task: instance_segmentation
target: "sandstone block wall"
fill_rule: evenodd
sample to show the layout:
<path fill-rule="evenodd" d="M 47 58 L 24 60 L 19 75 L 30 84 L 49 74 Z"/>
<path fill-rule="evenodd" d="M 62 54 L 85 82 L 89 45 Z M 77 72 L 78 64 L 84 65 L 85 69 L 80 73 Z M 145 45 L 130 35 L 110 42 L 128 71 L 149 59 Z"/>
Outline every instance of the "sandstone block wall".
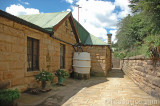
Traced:
<path fill-rule="evenodd" d="M 131 59 L 133 60 L 125 60 L 121 61 L 122 71 L 123 69 L 124 73 L 128 75 L 135 83 L 136 84 L 143 90 L 149 94 L 155 97 L 160 98 L 160 61 L 158 62 L 154 65 L 153 66 L 153 61 L 151 60 L 141 60 L 135 59 L 137 60 Z"/>
<path fill-rule="evenodd" d="M 9 88 L 17 88 L 22 91 L 25 91 L 28 87 L 32 87 L 36 85 L 35 77 L 34 76 L 36 75 L 43 69 L 47 70 L 53 73 L 57 70 L 60 69 L 60 43 L 64 44 L 65 46 L 65 70 L 68 71 L 72 68 L 73 55 L 74 51 L 73 47 L 70 45 L 52 38 L 49 35 L 38 30 L 33 29 L 26 26 L 5 18 L 4 17 L 0 17 L 0 85 L 3 83 L 8 83 L 9 81 Z M 96 76 L 100 75 L 104 76 L 108 73 L 106 72 L 111 69 L 111 52 L 108 46 L 85 46 L 84 49 L 87 52 L 91 53 L 92 65 L 91 71 L 95 73 Z M 35 71 L 27 71 L 27 37 L 30 37 L 39 40 L 39 70 Z M 55 31 L 53 36 L 57 36 L 56 37 L 72 44 L 76 43 L 75 35 L 72 34 L 71 24 L 70 26 L 69 20 L 67 20 L 67 28 L 65 22 Z"/>
<path fill-rule="evenodd" d="M 61 39 L 62 40 L 69 42 L 73 42 L 71 43 L 76 44 L 75 34 L 74 36 L 73 32 L 69 19 L 68 19 L 64 22 L 63 22 L 61 26 L 60 25 L 57 31 L 56 29 L 56 33 L 53 35 Z"/>
<path fill-rule="evenodd" d="M 26 88 L 30 86 L 35 85 L 34 83 L 36 83 L 34 76 L 39 73 L 42 69 L 48 70 L 53 73 L 54 72 L 60 68 L 60 43 L 64 44 L 65 46 L 65 67 L 66 71 L 67 71 L 72 68 L 72 58 L 74 50 L 72 46 L 54 39 L 49 36 L 50 35 L 39 31 L 20 24 L 18 23 L 2 17 L 0 17 L 0 84 L 2 83 L 9 82 L 9 86 L 8 87 L 14 88 L 14 87 L 18 88 L 22 91 L 26 90 Z M 37 71 L 27 71 L 27 37 L 29 37 L 34 38 L 39 40 L 39 70 Z M 74 37 L 75 36 L 70 33 L 69 32 L 73 29 L 70 29 L 71 27 L 70 23 L 67 21 L 68 22 L 68 26 L 67 30 L 69 30 L 67 34 L 65 30 L 66 28 L 65 24 L 62 24 L 57 30 L 54 35 L 58 37 L 59 38 L 64 38 L 61 40 L 64 40 L 72 44 L 73 44 L 77 43 Z"/>
<path fill-rule="evenodd" d="M 112 60 L 111 52 L 108 46 L 84 46 L 83 49 L 85 52 L 89 52 L 91 55 L 91 75 L 98 76 L 106 76 L 108 72 L 111 68 L 112 61 L 111 58 Z"/>

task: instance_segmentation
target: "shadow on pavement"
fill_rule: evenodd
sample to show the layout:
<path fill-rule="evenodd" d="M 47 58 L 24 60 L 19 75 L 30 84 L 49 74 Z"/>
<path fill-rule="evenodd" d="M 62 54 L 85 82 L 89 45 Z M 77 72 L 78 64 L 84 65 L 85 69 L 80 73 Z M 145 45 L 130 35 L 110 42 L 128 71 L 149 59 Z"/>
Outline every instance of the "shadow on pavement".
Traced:
<path fill-rule="evenodd" d="M 22 94 L 18 101 L 18 106 L 60 106 L 62 105 L 72 97 L 78 93 L 79 92 L 86 88 L 88 88 L 96 85 L 101 84 L 108 81 L 106 78 L 107 77 L 91 77 L 90 79 L 86 80 L 79 80 L 71 78 L 66 79 L 65 84 L 65 86 L 59 86 L 54 84 L 51 91 L 46 93 L 43 93 L 39 95 L 34 95 L 23 93 Z"/>
<path fill-rule="evenodd" d="M 82 90 L 89 87 L 99 84 L 103 83 L 107 81 L 109 81 L 104 77 L 91 77 L 90 79 L 86 80 L 80 80 L 69 78 L 66 82 L 66 86 L 63 86 L 63 89 L 62 89 L 57 92 L 52 96 L 51 96 L 44 101 L 40 104 L 36 105 L 39 106 L 60 106 L 62 105 L 72 97 Z"/>

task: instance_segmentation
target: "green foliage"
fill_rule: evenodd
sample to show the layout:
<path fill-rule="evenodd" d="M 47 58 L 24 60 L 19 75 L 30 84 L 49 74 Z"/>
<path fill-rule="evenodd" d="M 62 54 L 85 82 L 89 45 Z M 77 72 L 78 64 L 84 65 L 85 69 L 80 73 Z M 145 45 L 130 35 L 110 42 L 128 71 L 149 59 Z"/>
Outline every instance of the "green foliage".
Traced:
<path fill-rule="evenodd" d="M 159 15 L 160 11 L 160 0 L 130 0 L 131 4 L 130 6 L 132 10 L 132 12 L 138 14 L 136 13 L 140 14 L 144 14 L 145 16 L 146 17 L 142 17 L 146 19 L 146 22 L 150 22 L 150 25 L 155 27 L 152 29 L 154 34 L 157 33 L 159 33 L 160 31 L 160 13 Z"/>
<path fill-rule="evenodd" d="M 4 90 L 0 90 L 0 104 L 1 106 L 5 106 L 11 104 L 12 102 L 20 97 L 20 92 L 16 89 L 14 90 L 6 89 Z"/>
<path fill-rule="evenodd" d="M 117 44 L 119 48 L 119 49 L 123 49 L 131 47 L 129 46 L 132 45 L 132 38 L 131 40 L 129 36 L 128 37 L 129 32 L 129 28 L 128 30 L 130 21 L 130 16 L 127 16 L 127 17 L 123 19 L 123 20 L 118 23 L 118 26 L 119 28 L 117 32 L 116 38 L 118 39 Z M 125 42 L 128 41 L 128 43 Z M 130 39 L 131 41 L 129 41 Z"/>
<path fill-rule="evenodd" d="M 152 54 L 151 49 L 153 48 L 160 47 L 160 36 L 157 36 L 153 35 L 151 36 L 147 36 L 144 40 L 144 44 L 142 46 L 143 50 L 145 50 L 145 56 L 147 57 L 151 57 Z"/>
<path fill-rule="evenodd" d="M 114 52 L 114 57 L 118 58 L 123 59 L 126 57 L 126 53 L 125 52 L 121 53 L 117 51 Z"/>
<path fill-rule="evenodd" d="M 119 28 L 116 36 L 117 40 L 117 42 L 118 48 L 117 46 L 116 51 L 114 54 L 120 58 L 123 58 L 138 55 L 144 55 L 148 57 L 151 56 L 151 47 L 156 47 L 160 46 L 159 42 L 160 28 L 160 0 L 130 0 L 131 4 L 130 6 L 132 10 L 133 14 L 126 17 L 119 22 L 118 27 Z M 126 56 L 124 56 L 120 53 L 122 53 Z"/>
<path fill-rule="evenodd" d="M 63 77 L 64 78 L 68 76 L 68 73 L 62 69 L 60 69 L 56 71 L 55 74 L 57 77 Z"/>
<path fill-rule="evenodd" d="M 117 33 L 117 36 L 116 36 L 118 40 L 117 42 L 120 49 L 130 49 L 132 50 L 134 46 L 135 43 L 138 42 L 142 42 L 144 38 L 148 35 L 149 35 L 153 28 L 150 24 L 150 23 L 144 20 L 146 19 L 141 17 L 144 17 L 144 14 L 139 14 L 132 16 L 128 16 L 122 20 L 119 24 L 119 29 Z"/>
<path fill-rule="evenodd" d="M 35 77 L 37 81 L 52 81 L 54 79 L 53 74 L 49 72 L 44 70 L 43 68 L 42 71 L 43 72 L 41 72 L 37 75 Z"/>
<path fill-rule="evenodd" d="M 150 47 L 156 47 L 160 46 L 160 36 L 157 36 L 153 35 L 151 36 L 147 36 L 144 40 L 145 44 Z"/>

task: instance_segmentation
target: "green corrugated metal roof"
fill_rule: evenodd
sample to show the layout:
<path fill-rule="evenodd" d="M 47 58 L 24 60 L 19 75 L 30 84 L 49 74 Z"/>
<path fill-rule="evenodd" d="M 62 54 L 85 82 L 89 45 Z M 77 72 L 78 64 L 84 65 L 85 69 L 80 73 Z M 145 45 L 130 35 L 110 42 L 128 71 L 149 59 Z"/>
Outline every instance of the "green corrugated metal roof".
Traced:
<path fill-rule="evenodd" d="M 74 19 L 75 25 L 77 29 L 80 39 L 82 44 L 84 44 L 88 37 L 89 35 L 90 37 L 90 33 L 79 23 L 76 19 Z"/>
<path fill-rule="evenodd" d="M 102 41 L 102 40 L 95 36 L 90 34 L 76 19 L 74 19 L 75 25 L 78 31 L 79 36 L 81 40 L 81 43 L 87 45 L 106 45 L 108 44 Z"/>
<path fill-rule="evenodd" d="M 39 14 L 27 15 L 18 16 L 18 17 L 23 19 L 36 25 L 46 29 L 47 30 L 51 31 L 52 29 L 53 31 L 53 26 L 54 26 L 60 22 L 65 16 L 69 14 L 69 13 L 67 10 L 66 12 L 62 12 L 50 13 L 43 13 Z"/>
<path fill-rule="evenodd" d="M 61 20 L 65 18 L 65 16 L 66 16 L 71 12 L 65 11 L 67 12 L 63 12 L 49 13 L 43 13 L 39 14 L 27 15 L 18 16 L 18 17 L 23 19 L 36 25 L 45 29 L 49 31 L 53 31 L 53 27 L 58 24 Z M 80 39 L 82 44 L 91 45 L 107 45 L 107 44 L 98 38 L 93 35 L 90 34 L 78 21 L 74 19 L 75 25 L 77 29 Z"/>
<path fill-rule="evenodd" d="M 90 34 L 87 39 L 85 43 L 83 44 L 88 45 L 106 45 L 108 44 L 102 41 L 102 40 L 95 36 Z"/>

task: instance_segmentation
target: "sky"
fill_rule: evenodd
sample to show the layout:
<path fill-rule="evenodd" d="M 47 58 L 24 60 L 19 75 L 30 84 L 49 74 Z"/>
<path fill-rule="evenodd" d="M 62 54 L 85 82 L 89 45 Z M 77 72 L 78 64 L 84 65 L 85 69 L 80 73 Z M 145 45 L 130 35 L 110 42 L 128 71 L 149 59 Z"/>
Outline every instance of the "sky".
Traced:
<path fill-rule="evenodd" d="M 131 14 L 131 10 L 128 6 L 129 4 L 129 0 L 0 0 L 0 9 L 16 16 L 19 15 L 37 14 L 44 13 L 60 12 L 65 11 L 71 11 L 73 15 L 74 18 L 78 20 L 78 9 L 75 4 L 79 5 L 82 8 L 79 8 L 79 21 L 83 27 L 87 29 L 89 33 L 98 37 L 105 42 L 107 42 L 107 34 L 112 34 L 112 42 L 116 43 L 116 37 L 115 37 L 118 27 L 117 29 L 117 24 L 118 22 L 129 14 Z"/>

